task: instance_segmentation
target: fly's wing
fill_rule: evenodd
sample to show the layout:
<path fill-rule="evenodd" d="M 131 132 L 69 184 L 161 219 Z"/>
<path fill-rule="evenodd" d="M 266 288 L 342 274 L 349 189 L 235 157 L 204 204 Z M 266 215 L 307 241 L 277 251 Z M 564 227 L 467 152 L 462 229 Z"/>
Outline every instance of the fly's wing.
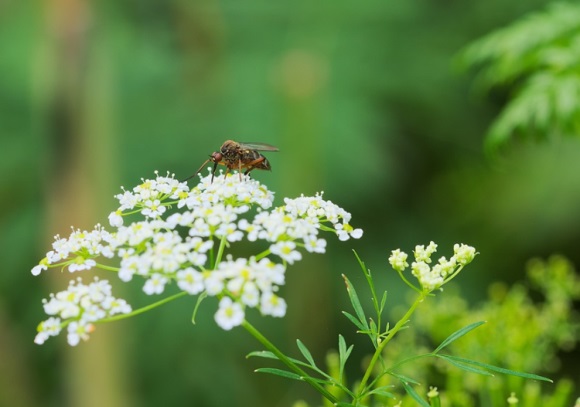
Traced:
<path fill-rule="evenodd" d="M 240 147 L 243 149 L 250 150 L 263 151 L 267 151 L 276 152 L 280 150 L 276 147 L 269 144 L 264 143 L 252 142 L 240 142 Z"/>

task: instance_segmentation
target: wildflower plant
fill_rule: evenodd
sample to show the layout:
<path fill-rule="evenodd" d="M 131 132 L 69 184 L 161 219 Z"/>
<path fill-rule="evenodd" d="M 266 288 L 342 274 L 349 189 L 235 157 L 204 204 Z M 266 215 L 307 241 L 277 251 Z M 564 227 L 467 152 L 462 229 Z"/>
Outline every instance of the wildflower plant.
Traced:
<path fill-rule="evenodd" d="M 416 389 L 421 383 L 401 372 L 404 366 L 429 358 L 440 360 L 464 371 L 490 377 L 497 373 L 523 378 L 551 382 L 551 380 L 541 376 L 507 369 L 478 361 L 443 353 L 448 346 L 485 323 L 481 321 L 468 324 L 447 336 L 433 351 L 416 354 L 400 360 L 388 356 L 385 348 L 399 332 L 409 327 L 412 315 L 421 304 L 442 291 L 442 287 L 456 277 L 477 255 L 473 247 L 463 244 L 454 244 L 453 255 L 448 259 L 442 257 L 432 265 L 432 256 L 437 250 L 437 245 L 432 241 L 428 246 L 417 245 L 413 253 L 415 261 L 411 263 L 411 275 L 418 281 L 414 284 L 405 271 L 409 268 L 408 255 L 399 249 L 393 250 L 388 260 L 391 266 L 400 277 L 416 294 L 410 307 L 398 321 L 392 325 L 383 321 L 387 297 L 386 290 L 379 295 L 371 272 L 355 253 L 369 286 L 374 316 L 368 316 L 353 285 L 347 276 L 343 276 L 354 313 L 342 312 L 357 327 L 357 332 L 367 336 L 374 351 L 366 364 L 362 378 L 354 380 L 350 386 L 345 377 L 346 363 L 352 352 L 353 345 L 348 346 L 342 334 L 338 339 L 338 352 L 330 354 L 327 362 L 329 366 L 328 372 L 322 371 L 303 342 L 297 339 L 297 346 L 304 360 L 290 358 L 280 352 L 265 340 L 261 341 L 270 350 L 250 353 L 250 356 L 279 360 L 291 369 L 262 368 L 258 371 L 307 382 L 317 389 L 332 405 L 346 407 L 383 406 L 387 405 L 400 406 L 409 401 L 416 405 L 430 407 L 441 406 L 440 394 L 436 386 L 425 389 L 423 397 Z M 397 382 L 407 396 L 401 397 L 396 387 Z"/>
<path fill-rule="evenodd" d="M 528 262 L 526 277 L 524 281 L 510 285 L 503 283 L 493 283 L 488 290 L 488 299 L 478 304 L 470 304 L 461 297 L 459 287 L 452 285 L 445 287 L 445 295 L 434 298 L 414 316 L 414 330 L 409 329 L 392 341 L 385 354 L 386 359 L 398 359 L 412 355 L 414 350 L 428 347 L 443 340 L 450 331 L 457 330 L 475 320 L 485 319 L 490 322 L 471 332 L 465 340 L 455 341 L 447 349 L 466 358 L 477 359 L 518 371 L 546 371 L 555 374 L 562 364 L 562 353 L 571 351 L 580 341 L 580 315 L 574 311 L 574 302 L 580 300 L 580 278 L 570 261 L 560 255 L 555 255 L 546 260 L 536 258 Z M 514 377 L 491 377 L 479 375 L 465 375 L 463 371 L 440 364 L 430 369 L 426 361 L 407 366 L 401 373 L 423 383 L 428 383 L 436 380 L 442 391 L 443 405 L 479 406 L 484 407 L 504 405 L 507 396 L 514 392 L 515 396 L 510 400 L 522 399 L 522 406 L 532 405 L 556 407 L 570 407 L 574 389 L 573 380 L 561 378 L 552 386 L 542 386 L 538 381 L 527 381 Z"/>
<path fill-rule="evenodd" d="M 436 294 L 471 262 L 477 254 L 473 247 L 463 244 L 455 244 L 452 257 L 431 261 L 438 245 L 416 246 L 413 261 L 402 251 L 394 250 L 389 258 L 392 268 L 415 293 L 415 301 L 394 325 L 384 321 L 387 291 L 379 295 L 371 272 L 356 255 L 370 290 L 374 316 L 369 318 L 350 279 L 343 275 L 354 313 L 343 312 L 360 333 L 368 336 L 373 353 L 365 367 L 363 376 L 349 384 L 345 377 L 346 363 L 353 349 L 340 334 L 338 340 L 338 353 L 329 359 L 329 373 L 320 368 L 305 344 L 296 340 L 304 361 L 285 355 L 247 320 L 247 311 L 255 307 L 263 316 L 284 317 L 288 305 L 278 290 L 284 285 L 287 267 L 300 261 L 304 253 L 324 253 L 326 249 L 325 235 L 333 234 L 341 241 L 361 238 L 363 231 L 350 225 L 351 214 L 323 197 L 322 193 L 309 197 L 285 198 L 282 206 L 274 207 L 274 194 L 258 181 L 236 174 L 207 175 L 193 188 L 169 175 L 161 176 L 157 173 L 154 179 L 143 180 L 140 185 L 116 195 L 119 205 L 109 216 L 110 231 L 100 225 L 89 231 L 73 229 L 68 237 L 55 236 L 52 248 L 32 271 L 36 277 L 53 268 L 81 275 L 94 268 L 115 273 L 122 282 L 141 280 L 143 292 L 151 296 L 167 296 L 149 305 L 134 311 L 126 300 L 113 296 L 111 282 L 95 278 L 87 284 L 80 276 L 73 279 L 66 290 L 51 295 L 42 302 L 48 318 L 39 324 L 34 342 L 41 344 L 66 329 L 68 342 L 72 347 L 89 339 L 97 324 L 131 317 L 184 296 L 197 296 L 192 322 L 206 297 L 217 297 L 218 306 L 214 314 L 215 322 L 226 331 L 241 325 L 267 349 L 248 355 L 280 361 L 287 368 L 267 367 L 256 370 L 308 383 L 334 406 L 359 406 L 384 405 L 384 400 L 401 403 L 389 379 L 395 380 L 414 401 L 423 406 L 440 406 L 439 391 L 432 386 L 422 397 L 415 389 L 419 382 L 401 373 L 402 366 L 426 358 L 436 358 L 469 372 L 490 376 L 493 372 L 540 380 L 549 380 L 540 376 L 516 372 L 442 352 L 448 345 L 484 323 L 472 323 L 452 333 L 433 351 L 397 361 L 387 358 L 385 348 L 398 333 L 407 327 L 417 307 Z M 256 248 L 250 256 L 239 256 L 233 249 L 242 241 L 248 241 Z M 171 286 L 177 293 L 165 294 Z"/>

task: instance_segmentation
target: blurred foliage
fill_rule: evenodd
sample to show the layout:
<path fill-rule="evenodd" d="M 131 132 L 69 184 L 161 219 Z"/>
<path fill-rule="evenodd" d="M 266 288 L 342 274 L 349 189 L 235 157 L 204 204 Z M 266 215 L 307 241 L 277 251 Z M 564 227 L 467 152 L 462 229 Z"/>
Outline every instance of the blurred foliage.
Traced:
<path fill-rule="evenodd" d="M 580 106 L 578 102 L 580 95 L 580 5 L 574 2 L 550 4 L 544 11 L 532 13 L 500 30 L 494 31 L 471 44 L 462 53 L 460 59 L 463 65 L 478 69 L 477 84 L 481 90 L 506 93 L 506 105 L 488 132 L 487 144 L 491 149 L 496 148 L 515 137 L 545 139 L 570 136 L 577 137 L 580 132 Z"/>
<path fill-rule="evenodd" d="M 282 151 L 268 156 L 274 171 L 255 175 L 283 197 L 318 191 L 353 213 L 353 220 L 365 230 L 365 238 L 354 247 L 369 264 L 385 263 L 388 249 L 436 239 L 442 245 L 460 241 L 474 245 L 482 253 L 461 288 L 473 302 L 485 295 L 481 287 L 493 280 L 515 281 L 521 278 L 518 266 L 531 257 L 560 251 L 579 265 L 580 206 L 580 147 L 575 139 L 539 145 L 516 145 L 502 161 L 489 165 L 481 151 L 482 135 L 506 102 L 494 92 L 481 99 L 468 96 L 470 79 L 451 70 L 453 56 L 468 43 L 552 2 L 547 0 L 411 2 L 368 1 L 363 5 L 345 0 L 316 2 L 214 1 L 37 1 L 5 0 L 0 3 L 0 199 L 0 248 L 3 264 L 0 281 L 0 406 L 71 406 L 71 392 L 81 381 L 70 369 L 69 361 L 80 354 L 56 343 L 37 348 L 32 341 L 43 297 L 64 282 L 33 279 L 28 270 L 45 254 L 51 235 L 68 232 L 71 224 L 85 229 L 106 219 L 120 185 L 135 185 L 140 178 L 168 170 L 186 178 L 226 139 L 268 142 Z M 102 328 L 120 334 L 109 347 L 99 348 L 107 335 L 101 331 L 87 344 L 95 359 L 85 364 L 95 378 L 97 362 L 109 359 L 117 376 L 107 373 L 125 393 L 122 405 L 194 404 L 198 406 L 246 405 L 289 405 L 302 390 L 272 378 L 251 376 L 253 363 L 240 357 L 256 347 L 242 331 L 225 334 L 214 327 L 210 316 L 193 327 L 184 323 L 194 306 L 186 301 L 157 311 L 157 315 Z M 289 273 L 286 291 L 290 313 L 279 325 L 261 326 L 275 342 L 293 349 L 296 336 L 304 339 L 318 356 L 335 344 L 336 332 L 348 324 L 333 311 L 346 301 L 339 274 L 358 267 L 350 251 L 329 244 L 327 260 L 305 260 L 303 269 Z M 101 401 L 106 387 L 91 379 L 95 402 Z M 216 383 L 236 383 L 229 393 L 215 391 Z M 125 287 L 126 298 L 138 302 L 138 288 Z M 315 329 L 319 321 L 326 321 L 327 330 Z M 572 356 L 562 365 L 578 363 Z"/>
<path fill-rule="evenodd" d="M 401 333 L 386 350 L 390 359 L 399 360 L 417 353 L 415 349 L 432 350 L 452 332 L 475 321 L 488 320 L 486 324 L 450 345 L 451 354 L 523 372 L 532 372 L 550 376 L 561 370 L 563 360 L 571 357 L 580 337 L 580 315 L 574 308 L 574 302 L 580 300 L 580 277 L 570 262 L 562 256 L 552 256 L 547 260 L 533 259 L 528 263 L 526 281 L 509 286 L 500 282 L 490 286 L 487 300 L 476 306 L 470 306 L 457 289 L 446 287 L 445 293 L 429 300 L 428 306 L 422 307 L 417 311 L 413 327 Z M 426 360 L 405 366 L 400 373 L 421 380 L 423 394 L 427 394 L 428 386 L 438 386 L 443 406 L 492 406 L 505 405 L 505 401 L 511 392 L 515 392 L 522 407 L 539 406 L 562 407 L 569 406 L 578 395 L 574 390 L 574 380 L 578 379 L 578 367 L 572 367 L 565 372 L 566 378 L 559 380 L 555 386 L 510 376 L 497 375 L 492 378 L 468 373 L 447 364 Z"/>

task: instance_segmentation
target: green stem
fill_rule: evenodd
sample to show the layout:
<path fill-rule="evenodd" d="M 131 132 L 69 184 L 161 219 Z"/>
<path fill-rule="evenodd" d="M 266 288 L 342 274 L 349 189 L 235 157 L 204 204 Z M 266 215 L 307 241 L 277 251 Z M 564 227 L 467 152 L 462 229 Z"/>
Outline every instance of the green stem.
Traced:
<path fill-rule="evenodd" d="M 394 327 L 388 331 L 388 334 L 382 342 L 377 347 L 375 352 L 359 385 L 357 393 L 357 398 L 360 399 L 363 397 L 365 390 L 365 386 L 368 381 L 376 363 L 379 359 L 386 345 L 409 320 L 411 316 L 417 307 L 426 297 L 427 293 L 421 292 L 410 308 Z"/>
<path fill-rule="evenodd" d="M 464 267 L 464 265 L 461 265 L 458 269 L 445 279 L 444 285 L 450 281 L 458 275 Z"/>
<path fill-rule="evenodd" d="M 336 234 L 336 230 L 333 228 L 325 225 L 321 223 L 319 225 L 319 229 L 323 231 L 331 232 L 335 232 Z"/>
<path fill-rule="evenodd" d="M 96 267 L 97 267 L 104 270 L 118 272 L 120 271 L 120 268 L 109 266 L 98 263 L 97 262 Z"/>
<path fill-rule="evenodd" d="M 124 216 L 128 216 L 137 213 L 141 212 L 143 208 L 142 206 L 139 206 L 139 208 L 132 211 L 126 212 L 122 212 L 123 217 Z"/>
<path fill-rule="evenodd" d="M 184 296 L 188 294 L 187 292 L 181 292 L 144 307 L 138 309 L 126 314 L 122 314 L 102 319 L 95 322 L 110 322 L 120 320 L 141 314 L 164 304 L 171 301 Z"/>
<path fill-rule="evenodd" d="M 255 256 L 255 260 L 258 261 L 267 256 L 271 253 L 269 249 L 268 249 L 264 251 Z"/>
<path fill-rule="evenodd" d="M 337 398 L 329 392 L 322 386 L 314 380 L 303 370 L 282 353 L 279 349 L 266 338 L 254 327 L 248 322 L 244 320 L 241 325 L 264 346 L 268 350 L 274 354 L 278 359 L 294 372 L 301 376 L 301 379 L 305 381 L 332 403 L 335 404 L 339 401 Z"/>
<path fill-rule="evenodd" d="M 421 290 L 415 286 L 409 281 L 406 278 L 402 272 L 402 271 L 397 270 L 398 273 L 401 279 L 411 288 L 415 291 L 419 293 L 421 292 Z"/>
<path fill-rule="evenodd" d="M 214 246 L 212 243 L 212 246 L 209 252 L 209 256 L 210 260 L 209 264 L 212 270 L 215 269 L 216 263 L 215 265 L 214 258 Z M 213 243 L 213 238 L 211 238 L 212 240 Z"/>
<path fill-rule="evenodd" d="M 214 269 L 217 268 L 217 267 L 221 261 L 225 248 L 227 242 L 226 235 L 224 235 L 221 239 L 220 244 L 216 258 L 214 266 Z"/>

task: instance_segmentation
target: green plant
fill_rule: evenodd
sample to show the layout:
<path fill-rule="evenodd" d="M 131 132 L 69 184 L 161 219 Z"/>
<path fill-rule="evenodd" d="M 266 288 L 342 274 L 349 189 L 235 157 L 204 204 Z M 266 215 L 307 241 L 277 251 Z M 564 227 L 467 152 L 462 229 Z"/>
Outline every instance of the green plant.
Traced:
<path fill-rule="evenodd" d="M 571 350 L 577 343 L 580 332 L 580 317 L 574 310 L 574 301 L 580 299 L 580 281 L 571 263 L 561 256 L 552 256 L 547 260 L 533 259 L 528 264 L 526 281 L 508 287 L 504 282 L 490 285 L 488 299 L 477 306 L 469 306 L 454 285 L 446 286 L 445 295 L 433 298 L 429 305 L 416 312 L 415 329 L 405 331 L 387 350 L 387 359 L 403 357 L 412 349 L 425 349 L 443 340 L 450 330 L 458 329 L 473 320 L 486 319 L 488 323 L 474 331 L 467 337 L 450 345 L 450 351 L 468 358 L 484 359 L 488 363 L 499 364 L 513 370 L 526 371 L 541 371 L 556 373 L 561 365 L 558 352 Z M 419 363 L 407 367 L 404 373 L 412 376 L 423 383 L 433 383 L 441 388 L 443 405 L 458 406 L 492 406 L 503 405 L 508 394 L 514 392 L 520 400 L 519 406 L 568 407 L 575 383 L 568 379 L 561 379 L 555 386 L 543 387 L 536 381 L 524 381 L 517 377 L 501 376 L 496 378 L 474 375 L 465 375 L 459 370 L 440 364 L 430 365 Z"/>
<path fill-rule="evenodd" d="M 80 274 L 97 267 L 115 274 L 125 283 L 133 279 L 144 279 L 143 290 L 147 295 L 161 295 L 174 283 L 179 291 L 140 309 L 133 310 L 126 300 L 112 296 L 112 285 L 106 280 L 95 280 L 87 285 L 79 278 L 72 281 L 67 289 L 51 295 L 43 304 L 49 318 L 39 324 L 35 342 L 41 344 L 66 329 L 68 343 L 73 347 L 87 340 L 98 324 L 128 318 L 182 297 L 194 296 L 192 323 L 205 298 L 214 297 L 220 302 L 214 316 L 216 323 L 226 331 L 240 325 L 265 347 L 267 351 L 253 352 L 250 356 L 279 360 L 286 368 L 266 367 L 257 371 L 308 383 L 332 405 L 360 407 L 381 404 L 388 400 L 401 400 L 396 382 L 416 404 L 438 406 L 440 401 L 438 390 L 433 388 L 427 393 L 428 401 L 417 391 L 418 380 L 403 372 L 406 367 L 428 359 L 443 361 L 465 371 L 486 376 L 498 373 L 529 379 L 550 381 L 544 377 L 512 370 L 443 352 L 452 344 L 485 322 L 471 322 L 447 335 L 434 350 L 414 353 L 406 358 L 387 358 L 387 345 L 410 325 L 411 316 L 463 270 L 477 256 L 474 247 L 457 243 L 450 258 L 441 257 L 434 265 L 431 258 L 438 248 L 435 243 L 415 247 L 411 271 L 418 283 L 413 283 L 406 273 L 408 254 L 394 249 L 389 259 L 390 264 L 414 295 L 412 304 L 393 325 L 385 321 L 387 293 L 378 289 L 370 271 L 357 256 L 371 293 L 373 317 L 368 317 L 355 288 L 347 276 L 343 276 L 354 313 L 344 313 L 360 333 L 368 336 L 373 352 L 361 378 L 347 382 L 344 372 L 353 347 L 339 334 L 337 352 L 328 372 L 320 368 L 304 343 L 296 340 L 304 361 L 288 356 L 252 325 L 247 318 L 247 311 L 254 307 L 263 315 L 283 317 L 287 306 L 278 289 L 284 284 L 286 268 L 302 259 L 302 252 L 325 253 L 326 243 L 319 232 L 330 232 L 343 241 L 361 237 L 363 232 L 350 225 L 351 214 L 318 194 L 313 197 L 286 198 L 283 205 L 273 209 L 273 193 L 260 183 L 245 176 L 221 174 L 214 178 L 210 173 L 192 189 L 170 176 L 158 176 L 116 196 L 121 206 L 109 215 L 109 222 L 116 231 L 110 232 L 98 224 L 92 231 L 73 230 L 68 238 L 55 237 L 52 249 L 31 272 L 38 276 L 51 267 Z M 245 238 L 255 250 L 249 257 L 234 257 L 233 246 Z M 126 225 L 126 219 L 139 218 Z"/>
<path fill-rule="evenodd" d="M 444 351 L 459 339 L 486 323 L 481 321 L 468 324 L 445 337 L 435 349 L 422 351 L 420 346 L 406 346 L 407 351 L 395 356 L 387 351 L 389 343 L 404 331 L 409 331 L 411 317 L 421 304 L 425 303 L 460 273 L 463 268 L 472 261 L 476 253 L 471 246 L 455 244 L 454 254 L 449 260 L 442 256 L 434 266 L 430 265 L 432 255 L 438 246 L 432 242 L 426 247 L 419 245 L 414 250 L 415 261 L 411 264 L 412 274 L 418 281 L 418 285 L 413 284 L 403 272 L 407 267 L 407 254 L 397 249 L 393 251 L 389 261 L 401 278 L 414 292 L 413 301 L 396 323 L 391 324 L 383 322 L 387 295 L 386 291 L 378 292 L 371 272 L 357 256 L 370 290 L 373 308 L 373 317 L 368 317 L 350 280 L 343 275 L 354 313 L 343 312 L 345 316 L 355 325 L 359 333 L 367 335 L 374 350 L 361 378 L 348 384 L 344 376 L 345 366 L 354 346 L 348 346 L 340 334 L 338 340 L 338 352 L 328 355 L 328 373 L 320 368 L 305 345 L 298 339 L 297 346 L 305 360 L 294 359 L 284 355 L 270 343 L 263 342 L 269 351 L 255 352 L 249 356 L 277 359 L 290 369 L 262 368 L 257 370 L 291 379 L 320 384 L 332 394 L 322 394 L 333 405 L 346 407 L 365 406 L 400 405 L 411 402 L 423 406 L 439 406 L 442 400 L 436 387 L 424 391 L 428 400 L 417 391 L 423 375 L 417 373 L 425 369 L 425 361 L 429 359 L 445 362 L 462 371 L 489 377 L 496 373 L 527 379 L 551 381 L 544 377 L 507 369 L 472 359 L 453 355 Z M 399 385 L 408 396 L 400 395 Z"/>
<path fill-rule="evenodd" d="M 490 92 L 501 88 L 508 95 L 505 107 L 492 125 L 487 136 L 487 148 L 492 149 L 502 146 L 515 137 L 544 139 L 565 136 L 578 136 L 580 128 L 580 5 L 572 2 L 562 2 L 549 5 L 546 10 L 532 14 L 504 28 L 497 30 L 470 44 L 459 56 L 459 61 L 462 66 L 477 70 L 476 82 L 480 89 Z"/>

